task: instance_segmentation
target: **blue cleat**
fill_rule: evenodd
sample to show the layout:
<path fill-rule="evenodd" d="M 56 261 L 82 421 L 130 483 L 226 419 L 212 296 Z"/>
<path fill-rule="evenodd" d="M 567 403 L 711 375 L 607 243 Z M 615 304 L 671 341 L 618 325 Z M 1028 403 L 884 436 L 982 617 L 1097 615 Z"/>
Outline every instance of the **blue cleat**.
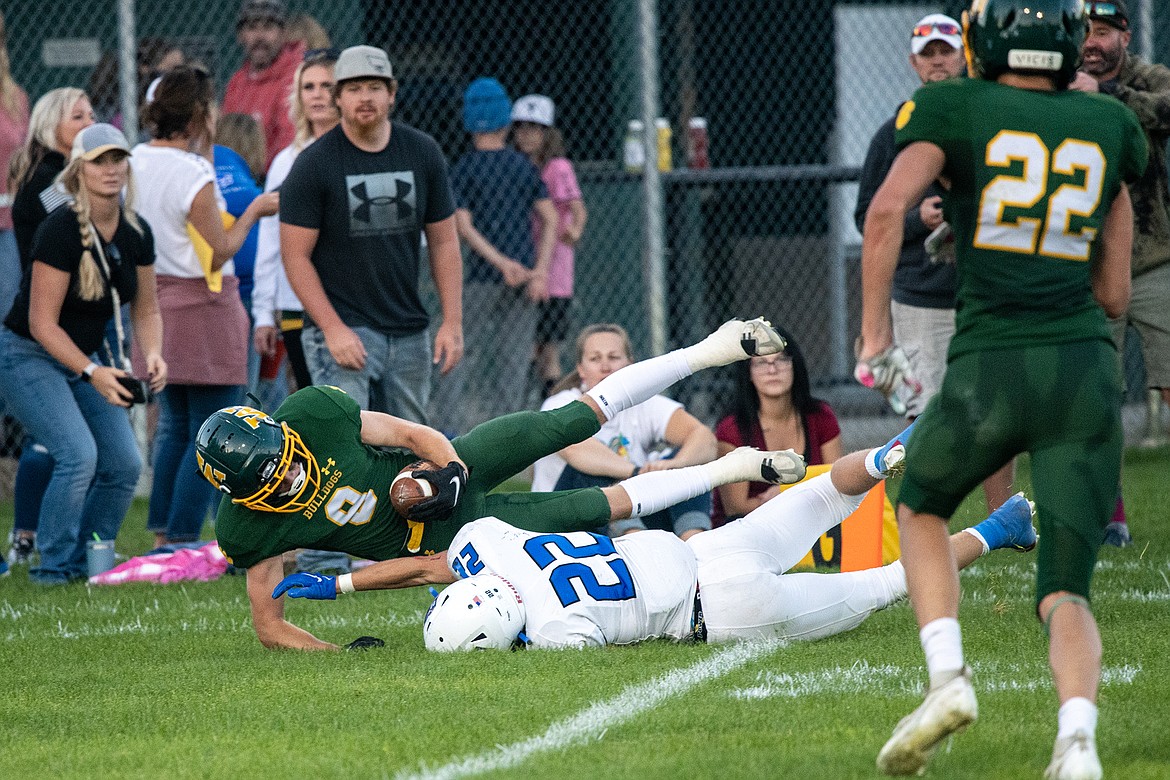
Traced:
<path fill-rule="evenodd" d="M 1121 548 L 1127 547 L 1133 544 L 1132 538 L 1128 529 L 1127 523 L 1119 521 L 1112 521 L 1105 526 L 1104 532 L 1103 543 L 1109 545 Z"/>
<path fill-rule="evenodd" d="M 0 578 L 8 576 L 9 572 L 9 566 L 7 562 L 4 558 L 0 557 Z"/>
<path fill-rule="evenodd" d="M 899 475 L 905 471 L 905 446 L 917 421 L 915 421 L 888 442 L 874 454 L 875 465 L 883 479 Z"/>
<path fill-rule="evenodd" d="M 1011 549 L 1020 552 L 1028 552 L 1036 547 L 1038 536 L 1032 522 L 1035 512 L 1035 505 L 1021 492 L 1011 496 L 1008 500 L 974 528 L 987 544 L 990 550 L 1003 549 Z"/>

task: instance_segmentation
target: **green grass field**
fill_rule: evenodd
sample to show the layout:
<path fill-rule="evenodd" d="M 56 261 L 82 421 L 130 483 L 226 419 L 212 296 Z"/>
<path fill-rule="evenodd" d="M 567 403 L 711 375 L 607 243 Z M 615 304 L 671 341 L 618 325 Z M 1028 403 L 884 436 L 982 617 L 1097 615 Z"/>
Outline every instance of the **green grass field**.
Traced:
<path fill-rule="evenodd" d="M 606 777 L 834 778 L 877 777 L 874 758 L 896 721 L 918 703 L 923 665 L 911 611 L 905 603 L 883 611 L 849 634 L 814 643 L 791 645 L 679 646 L 663 643 L 586 651 L 436 656 L 422 650 L 420 623 L 430 598 L 425 589 L 351 595 L 335 602 L 290 603 L 289 618 L 327 640 L 343 643 L 363 634 L 382 636 L 388 647 L 363 653 L 317 654 L 264 651 L 252 634 L 242 576 L 199 585 L 34 588 L 20 568 L 0 583 L 0 661 L 5 672 L 0 700 L 0 778 L 207 778 Z M 1136 545 L 1103 550 L 1094 586 L 1105 651 L 1098 744 L 1108 778 L 1170 778 L 1170 637 L 1170 449 L 1127 454 L 1125 491 Z M 1039 778 L 1048 761 L 1055 730 L 1055 699 L 1046 662 L 1046 640 L 1032 615 L 1033 557 L 1000 551 L 979 561 L 964 574 L 963 630 L 982 710 L 977 724 L 937 754 L 928 775 L 937 778 Z M 119 539 L 120 553 L 146 550 L 145 507 L 137 504 Z M 955 528 L 976 521 L 982 500 L 970 499 L 956 519 Z M 11 527 L 11 505 L 0 509 L 0 532 Z"/>

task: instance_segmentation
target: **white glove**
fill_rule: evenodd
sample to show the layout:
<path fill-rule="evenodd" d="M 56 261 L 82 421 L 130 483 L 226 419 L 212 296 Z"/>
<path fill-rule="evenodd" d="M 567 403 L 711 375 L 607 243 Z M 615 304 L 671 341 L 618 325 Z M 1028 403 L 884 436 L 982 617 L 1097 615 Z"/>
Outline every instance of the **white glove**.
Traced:
<path fill-rule="evenodd" d="M 859 360 L 855 366 L 854 377 L 863 386 L 875 389 L 882 393 L 897 414 L 904 415 L 911 400 L 921 393 L 921 383 L 912 375 L 909 362 L 903 350 L 895 344 L 878 354 L 864 361 Z"/>

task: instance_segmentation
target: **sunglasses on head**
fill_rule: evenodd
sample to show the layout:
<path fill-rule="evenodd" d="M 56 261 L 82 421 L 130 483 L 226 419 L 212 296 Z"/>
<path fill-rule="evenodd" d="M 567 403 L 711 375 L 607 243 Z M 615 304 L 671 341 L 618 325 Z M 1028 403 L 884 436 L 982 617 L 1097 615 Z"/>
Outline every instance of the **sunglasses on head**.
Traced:
<path fill-rule="evenodd" d="M 306 62 L 319 59 L 324 60 L 337 60 L 340 55 L 340 50 L 334 47 L 328 48 L 319 48 L 306 50 L 303 56 L 303 61 Z"/>
<path fill-rule="evenodd" d="M 1086 11 L 1089 16 L 1108 17 L 1118 16 L 1122 13 L 1118 6 L 1112 2 L 1096 2 L 1091 0 L 1085 4 Z"/>
<path fill-rule="evenodd" d="M 958 25 L 946 22 L 937 22 L 915 26 L 912 32 L 912 37 L 926 37 L 930 35 L 935 31 L 944 36 L 954 36 L 959 35 L 961 31 Z"/>

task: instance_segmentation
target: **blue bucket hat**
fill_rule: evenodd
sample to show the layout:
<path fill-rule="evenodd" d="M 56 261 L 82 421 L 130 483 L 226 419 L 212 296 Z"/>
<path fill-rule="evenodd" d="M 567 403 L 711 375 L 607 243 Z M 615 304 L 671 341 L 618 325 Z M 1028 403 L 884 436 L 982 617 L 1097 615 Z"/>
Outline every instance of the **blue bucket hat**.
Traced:
<path fill-rule="evenodd" d="M 510 124 L 511 110 L 511 102 L 502 84 L 493 77 L 479 77 L 470 84 L 463 95 L 463 121 L 465 131 L 473 133 L 492 132 L 500 129 Z"/>

